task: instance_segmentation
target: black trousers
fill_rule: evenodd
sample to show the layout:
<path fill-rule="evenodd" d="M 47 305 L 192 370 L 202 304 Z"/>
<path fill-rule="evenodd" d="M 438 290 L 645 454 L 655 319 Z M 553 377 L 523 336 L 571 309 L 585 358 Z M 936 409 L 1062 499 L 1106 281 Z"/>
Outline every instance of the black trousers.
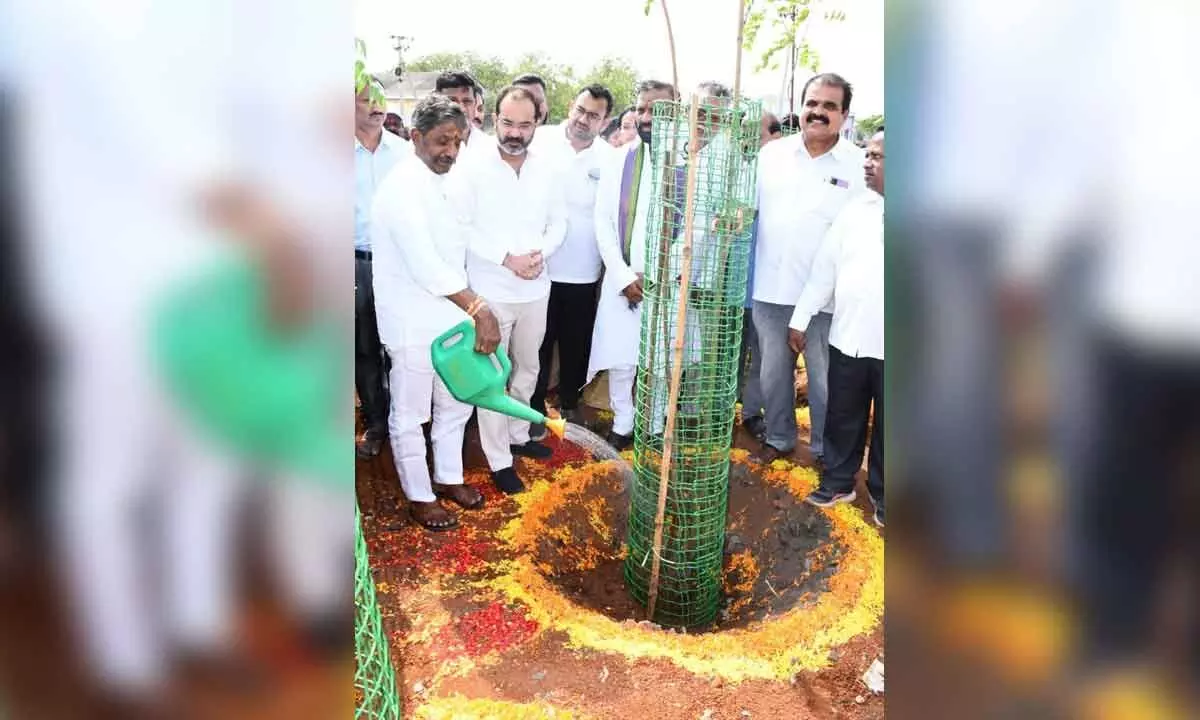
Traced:
<path fill-rule="evenodd" d="M 553 282 L 548 305 L 548 315 L 544 339 L 540 349 L 540 367 L 535 390 L 531 398 L 531 407 L 544 413 L 554 347 L 557 342 L 559 359 L 559 391 L 560 409 L 568 410 L 577 408 L 580 393 L 586 381 L 593 329 L 595 321 L 600 283 L 577 284 Z"/>
<path fill-rule="evenodd" d="M 1200 432 L 1200 355 L 1170 355 L 1135 347 L 1115 338 L 1104 337 L 1096 344 L 1099 361 L 1092 391 L 1119 415 L 1094 424 L 1088 466 L 1074 482 L 1073 523 L 1081 535 L 1072 545 L 1081 556 L 1078 567 L 1081 583 L 1083 655 L 1097 665 L 1128 661 L 1152 651 L 1164 587 L 1175 564 L 1195 582 L 1200 571 L 1200 547 L 1195 516 L 1198 483 L 1193 463 L 1196 434 Z M 1191 673 L 1200 681 L 1200 625 L 1193 605 Z"/>
<path fill-rule="evenodd" d="M 861 466 L 866 445 L 872 401 L 874 405 L 874 419 L 871 429 L 870 450 L 867 485 L 872 498 L 878 505 L 882 505 L 884 494 L 884 361 L 879 359 L 850 357 L 830 344 L 829 354 L 828 403 L 824 434 L 825 473 L 821 480 L 822 486 L 839 493 L 847 493 L 854 489 L 854 475 Z"/>
<path fill-rule="evenodd" d="M 376 319 L 372 280 L 372 267 L 370 258 L 356 252 L 355 263 L 355 386 L 361 405 L 365 428 L 376 433 L 386 433 L 389 408 L 389 398 L 386 386 L 386 378 L 390 364 L 380 340 Z"/>

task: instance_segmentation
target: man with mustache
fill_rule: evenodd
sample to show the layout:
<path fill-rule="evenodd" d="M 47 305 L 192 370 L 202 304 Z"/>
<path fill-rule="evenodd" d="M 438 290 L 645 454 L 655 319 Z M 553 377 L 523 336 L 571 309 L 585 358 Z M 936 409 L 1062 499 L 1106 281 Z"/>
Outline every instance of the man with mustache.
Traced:
<path fill-rule="evenodd" d="M 373 457 L 378 455 L 387 436 L 388 394 L 384 384 L 387 362 L 377 329 L 372 276 L 372 251 L 370 237 L 370 220 L 371 206 L 377 187 L 397 162 L 412 151 L 408 142 L 384 128 L 387 109 L 370 101 L 371 86 L 366 86 L 355 97 L 355 336 L 355 385 L 364 419 L 365 431 L 355 444 L 359 457 Z"/>
<path fill-rule="evenodd" d="M 521 87 L 507 87 L 496 100 L 495 146 L 472 152 L 455 174 L 453 195 L 468 230 L 467 272 L 472 287 L 487 297 L 500 322 L 502 342 L 512 362 L 509 394 L 519 402 L 530 403 L 539 371 L 539 352 L 545 331 L 551 282 L 545 271 L 545 260 L 562 245 L 566 231 L 565 202 L 555 160 L 540 150 L 529 148 L 542 113 L 533 94 Z M 550 448 L 530 438 L 530 423 L 480 408 L 478 422 L 482 445 L 497 488 L 510 495 L 525 489 L 513 466 L 513 455 L 543 459 L 552 455 Z"/>
<path fill-rule="evenodd" d="M 870 424 L 870 449 L 867 487 L 875 510 L 875 524 L 884 526 L 884 224 L 884 134 L 882 129 L 868 141 L 864 176 L 867 189 L 846 204 L 823 241 L 812 272 L 789 323 L 789 345 L 796 354 L 804 350 L 811 321 L 831 300 L 835 302 L 829 345 L 829 393 L 824 435 L 826 466 L 817 489 L 808 495 L 805 501 L 820 508 L 855 500 L 854 477 L 861 466 Z"/>
<path fill-rule="evenodd" d="M 649 80 L 639 83 L 635 111 L 638 139 L 618 156 L 618 162 L 602 175 L 597 192 L 595 214 L 597 244 L 605 267 L 592 341 L 587 382 L 602 370 L 608 370 L 609 400 L 615 416 L 608 440 L 618 451 L 631 445 L 634 425 L 633 391 L 639 350 L 644 274 L 646 270 L 645 244 L 655 180 L 650 151 L 654 103 L 678 100 L 675 86 L 665 82 Z"/>
<path fill-rule="evenodd" d="M 468 510 L 479 509 L 485 500 L 478 490 L 463 483 L 463 435 L 473 407 L 457 401 L 432 369 L 430 347 L 436 337 L 468 316 L 475 320 L 477 352 L 492 353 L 500 342 L 499 323 L 490 305 L 468 282 L 466 267 L 467 237 L 446 195 L 447 174 L 455 164 L 470 122 L 460 106 L 436 94 L 419 103 L 412 122 L 413 155 L 401 162 L 380 188 L 373 216 L 373 238 L 377 253 L 375 278 L 380 332 L 394 363 L 391 373 L 392 401 L 390 421 L 393 456 L 413 520 L 430 531 L 452 529 L 459 522 L 437 502 L 441 497 Z M 431 416 L 434 480 L 430 479 L 422 426 Z"/>
<path fill-rule="evenodd" d="M 489 144 L 486 134 L 477 129 L 476 120 L 478 113 L 478 101 L 482 94 L 481 87 L 471 74 L 463 70 L 452 70 L 441 73 L 435 82 L 435 92 L 450 99 L 461 107 L 468 121 L 468 128 L 463 140 L 464 149 L 472 153 L 477 150 L 485 149 Z"/>
<path fill-rule="evenodd" d="M 760 356 L 760 388 L 764 402 L 765 422 L 746 429 L 763 436 L 763 450 L 767 460 L 790 456 L 797 442 L 794 378 L 797 356 L 788 343 L 788 328 L 797 300 L 807 285 L 820 243 L 835 218 L 852 194 L 862 187 L 863 150 L 839 135 L 852 99 L 852 86 L 839 75 L 827 73 L 814 76 L 805 84 L 802 95 L 801 132 L 763 147 L 759 158 L 757 235 L 755 250 L 752 317 Z M 810 451 L 819 468 L 822 462 L 828 375 L 828 343 L 833 307 L 832 301 L 813 316 L 807 328 L 804 351 L 812 429 Z"/>
<path fill-rule="evenodd" d="M 582 89 L 577 95 L 565 122 L 548 128 L 535 136 L 534 147 L 552 157 L 560 168 L 560 183 L 565 187 L 567 223 L 565 242 L 547 261 L 551 285 L 545 336 L 540 351 L 540 368 L 531 405 L 545 413 L 545 401 L 554 349 L 558 348 L 560 412 L 568 421 L 577 422 L 580 391 L 585 384 L 602 264 L 596 240 L 594 213 L 596 192 L 602 172 L 614 161 L 617 151 L 596 137 L 612 113 L 613 97 L 606 87 L 594 84 Z M 536 424 L 531 432 L 533 441 L 545 438 L 546 428 Z"/>

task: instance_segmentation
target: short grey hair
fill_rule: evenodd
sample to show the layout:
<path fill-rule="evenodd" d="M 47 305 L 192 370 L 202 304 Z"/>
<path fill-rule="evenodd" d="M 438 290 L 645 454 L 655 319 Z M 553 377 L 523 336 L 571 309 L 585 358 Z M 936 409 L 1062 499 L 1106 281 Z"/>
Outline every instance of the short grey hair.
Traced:
<path fill-rule="evenodd" d="M 714 81 L 706 81 L 701 83 L 697 87 L 697 94 L 720 98 L 732 98 L 732 91 L 724 84 Z"/>
<path fill-rule="evenodd" d="M 445 96 L 434 94 L 428 96 L 420 101 L 414 111 L 409 129 L 417 131 L 424 135 L 445 122 L 454 122 L 459 129 L 465 131 L 467 127 L 467 119 L 465 113 L 459 105 Z"/>

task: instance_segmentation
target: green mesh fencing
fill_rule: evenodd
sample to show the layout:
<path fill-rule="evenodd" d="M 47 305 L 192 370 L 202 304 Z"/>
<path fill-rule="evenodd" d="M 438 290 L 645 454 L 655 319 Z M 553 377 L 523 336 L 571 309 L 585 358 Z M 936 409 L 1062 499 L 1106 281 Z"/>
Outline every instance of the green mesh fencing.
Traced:
<path fill-rule="evenodd" d="M 355 585 L 355 649 L 356 667 L 354 679 L 355 701 L 355 718 L 398 720 L 402 717 L 402 704 L 390 658 L 389 646 L 382 626 L 369 559 L 358 510 L 356 506 Z"/>
<path fill-rule="evenodd" d="M 724 105 L 704 103 L 697 110 L 704 141 L 694 160 L 686 160 L 690 107 L 681 103 L 659 103 L 655 106 L 649 171 L 655 175 L 645 239 L 646 260 L 636 404 L 634 475 L 628 531 L 629 551 L 623 572 L 630 594 L 645 607 L 649 603 L 654 558 L 654 543 L 675 342 L 682 337 L 682 380 L 673 420 L 673 436 L 653 620 L 661 625 L 691 627 L 712 623 L 720 606 L 722 564 L 728 494 L 729 462 L 755 194 L 761 104 L 742 100 L 733 108 L 727 98 Z M 686 298 L 683 291 L 687 162 L 696 162 L 689 285 Z M 683 324 L 677 319 L 681 302 L 687 309 Z"/>

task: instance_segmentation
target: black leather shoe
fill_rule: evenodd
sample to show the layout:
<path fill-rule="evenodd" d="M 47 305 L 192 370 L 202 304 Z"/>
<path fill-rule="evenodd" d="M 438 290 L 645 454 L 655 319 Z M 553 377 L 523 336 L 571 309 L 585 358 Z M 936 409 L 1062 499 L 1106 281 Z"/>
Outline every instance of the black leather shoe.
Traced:
<path fill-rule="evenodd" d="M 624 435 L 613 432 L 609 432 L 605 440 L 619 452 L 629 448 L 633 443 L 633 439 L 632 435 Z"/>
<path fill-rule="evenodd" d="M 521 445 L 510 445 L 510 451 L 513 455 L 535 459 L 545 459 L 551 457 L 553 453 L 552 449 L 541 443 L 532 440 Z"/>
<path fill-rule="evenodd" d="M 491 473 L 492 481 L 501 492 L 510 495 L 521 493 L 525 490 L 525 486 L 512 467 L 508 467 Z"/>
<path fill-rule="evenodd" d="M 372 430 L 367 430 L 356 442 L 356 454 L 362 458 L 371 458 L 379 455 L 387 436 L 386 431 Z"/>

